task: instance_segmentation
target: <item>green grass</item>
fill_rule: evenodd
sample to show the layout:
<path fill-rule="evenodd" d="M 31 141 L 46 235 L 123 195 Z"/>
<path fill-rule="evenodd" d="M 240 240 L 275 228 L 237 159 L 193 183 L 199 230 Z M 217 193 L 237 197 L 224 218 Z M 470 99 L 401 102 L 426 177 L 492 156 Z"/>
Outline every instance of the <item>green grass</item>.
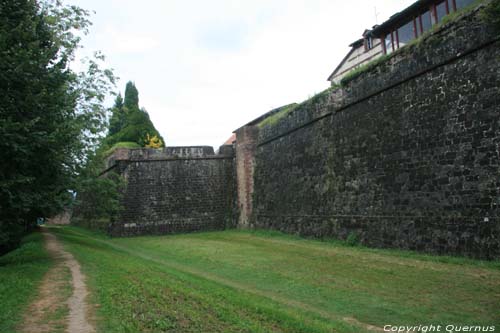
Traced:
<path fill-rule="evenodd" d="M 386 62 L 387 60 L 391 58 L 396 54 L 398 53 L 395 52 L 390 53 L 392 54 L 386 54 L 368 62 L 368 63 L 362 65 L 357 68 L 354 69 L 348 73 L 341 79 L 340 84 L 343 88 L 344 87 L 351 81 L 358 77 L 362 74 L 369 71 L 374 68 L 381 64 Z M 403 49 L 402 47 L 398 50 Z"/>
<path fill-rule="evenodd" d="M 260 128 L 262 128 L 266 126 L 270 126 L 274 125 L 279 122 L 278 121 L 286 116 L 290 113 L 297 108 L 298 104 L 294 103 L 293 103 L 282 108 L 282 109 L 261 121 L 256 125 Z"/>
<path fill-rule="evenodd" d="M 324 103 L 326 98 L 328 97 L 331 92 L 340 88 L 340 85 L 332 85 L 323 91 L 318 93 L 299 104 L 295 103 L 287 105 L 277 112 L 266 118 L 257 124 L 258 127 L 261 128 L 268 126 L 273 126 L 279 122 L 282 119 L 295 110 L 302 107 L 308 107 L 312 105 L 320 103 Z"/>
<path fill-rule="evenodd" d="M 116 149 L 121 148 L 141 148 L 141 146 L 135 142 L 119 142 L 115 144 L 109 149 L 104 153 L 104 156 L 108 156 L 112 154 Z"/>
<path fill-rule="evenodd" d="M 96 304 L 98 327 L 103 332 L 366 332 L 368 324 L 380 327 L 387 324 L 402 325 L 432 323 L 437 324 L 500 325 L 500 270 L 498 262 L 485 262 L 468 259 L 430 256 L 392 250 L 378 250 L 347 246 L 340 242 L 308 240 L 272 232 L 229 231 L 170 236 L 109 239 L 103 235 L 72 227 L 52 229 L 81 263 L 92 293 L 92 302 Z"/>
<path fill-rule="evenodd" d="M 0 258 L 0 302 L 1 306 L 0 317 L 0 332 L 14 332 L 16 327 L 20 322 L 24 312 L 31 301 L 36 297 L 38 284 L 42 279 L 45 274 L 53 264 L 48 254 L 43 246 L 43 237 L 40 233 L 36 232 L 24 238 L 23 242 L 19 248 L 1 257 Z"/>

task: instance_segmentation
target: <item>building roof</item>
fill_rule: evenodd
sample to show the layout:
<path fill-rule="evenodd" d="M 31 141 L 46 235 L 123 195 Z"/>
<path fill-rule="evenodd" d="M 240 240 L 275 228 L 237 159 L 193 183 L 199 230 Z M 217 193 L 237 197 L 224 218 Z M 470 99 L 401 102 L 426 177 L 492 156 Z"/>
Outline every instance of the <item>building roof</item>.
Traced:
<path fill-rule="evenodd" d="M 233 133 L 230 138 L 229 138 L 225 141 L 223 145 L 232 145 L 234 141 L 235 143 L 236 139 L 236 135 L 237 134 Z"/>
<path fill-rule="evenodd" d="M 418 15 L 419 13 L 428 9 L 429 5 L 436 2 L 436 0 L 419 0 L 414 3 L 403 10 L 393 15 L 387 20 L 381 24 L 374 27 L 371 31 L 371 35 L 375 37 L 381 37 L 385 34 L 389 32 L 396 27 L 407 22 L 409 18 Z"/>
<path fill-rule="evenodd" d="M 351 49 L 338 65 L 330 75 L 327 80 L 327 81 L 331 81 L 331 80 L 333 77 L 345 62 L 359 45 L 354 44 L 357 42 L 355 42 L 349 45 L 350 47 L 351 45 Z"/>
<path fill-rule="evenodd" d="M 383 36 L 401 24 L 406 23 L 408 19 L 414 16 L 427 9 L 430 4 L 438 0 L 419 0 L 414 3 L 403 10 L 393 15 L 387 20 L 381 24 L 373 26 L 373 30 L 365 29 L 362 35 L 363 37 L 381 37 Z M 335 69 L 330 75 L 327 80 L 330 81 L 337 72 L 352 53 L 355 49 L 363 45 L 364 38 L 362 38 L 355 41 L 349 45 L 352 48 Z"/>

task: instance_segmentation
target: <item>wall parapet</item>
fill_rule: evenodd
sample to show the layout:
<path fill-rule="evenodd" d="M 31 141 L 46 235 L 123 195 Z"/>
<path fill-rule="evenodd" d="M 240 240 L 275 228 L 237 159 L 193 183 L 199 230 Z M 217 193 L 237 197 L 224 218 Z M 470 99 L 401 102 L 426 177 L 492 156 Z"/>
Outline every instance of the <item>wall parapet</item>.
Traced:
<path fill-rule="evenodd" d="M 229 145 L 223 146 L 219 149 L 219 154 L 215 154 L 213 147 L 209 146 L 182 146 L 168 147 L 156 149 L 146 148 L 116 148 L 113 152 L 106 160 L 106 164 L 108 168 L 110 167 L 118 161 L 154 161 L 176 159 L 189 159 L 232 158 L 234 154 L 232 146 Z"/>

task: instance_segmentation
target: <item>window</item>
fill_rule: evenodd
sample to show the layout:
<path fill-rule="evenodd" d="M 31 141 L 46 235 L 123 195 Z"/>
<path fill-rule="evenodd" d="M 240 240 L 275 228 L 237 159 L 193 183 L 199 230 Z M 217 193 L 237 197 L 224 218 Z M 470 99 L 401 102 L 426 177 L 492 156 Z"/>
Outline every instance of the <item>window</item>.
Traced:
<path fill-rule="evenodd" d="M 442 2 L 436 6 L 437 18 L 437 22 L 439 22 L 441 21 L 443 17 L 447 15 L 447 1 L 443 1 L 445 2 Z"/>
<path fill-rule="evenodd" d="M 386 35 L 385 40 L 386 54 L 391 54 L 389 53 L 393 52 L 393 48 L 392 44 L 391 35 L 393 33 Z"/>
<path fill-rule="evenodd" d="M 431 28 L 432 26 L 431 12 L 429 11 L 427 11 L 420 16 L 421 28 L 421 32 L 425 32 Z"/>
<path fill-rule="evenodd" d="M 398 29 L 397 31 L 398 37 L 398 47 L 402 47 L 413 39 L 414 39 L 414 29 L 413 20 L 412 20 Z"/>

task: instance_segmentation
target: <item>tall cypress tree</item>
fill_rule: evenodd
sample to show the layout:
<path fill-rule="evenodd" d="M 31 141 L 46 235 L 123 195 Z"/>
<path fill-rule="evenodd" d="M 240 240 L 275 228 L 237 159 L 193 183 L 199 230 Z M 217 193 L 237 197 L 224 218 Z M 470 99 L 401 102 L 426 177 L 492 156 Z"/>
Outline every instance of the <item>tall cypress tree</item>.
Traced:
<path fill-rule="evenodd" d="M 134 83 L 130 81 L 126 84 L 125 92 L 124 105 L 129 111 L 135 109 L 139 109 L 139 94 L 137 89 Z"/>
<path fill-rule="evenodd" d="M 126 85 L 123 103 L 120 95 L 117 97 L 110 122 L 109 133 L 105 141 L 108 146 L 112 146 L 120 142 L 134 142 L 143 147 L 148 143 L 147 138 L 156 136 L 164 143 L 163 139 L 154 125 L 145 109 L 139 107 L 139 93 L 134 83 L 129 81 Z"/>

